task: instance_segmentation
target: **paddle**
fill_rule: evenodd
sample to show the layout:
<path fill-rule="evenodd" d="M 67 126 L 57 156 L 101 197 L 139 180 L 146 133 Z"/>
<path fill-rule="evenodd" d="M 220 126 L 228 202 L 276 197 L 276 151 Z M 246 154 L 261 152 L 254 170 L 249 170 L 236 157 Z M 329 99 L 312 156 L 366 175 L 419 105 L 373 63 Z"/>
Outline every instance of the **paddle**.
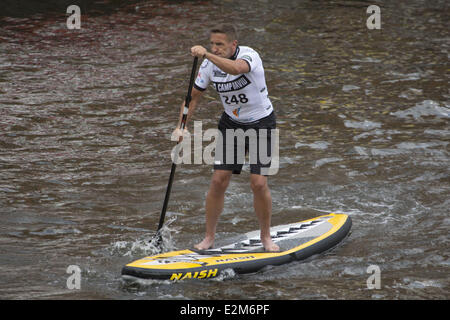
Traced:
<path fill-rule="evenodd" d="M 160 217 L 158 228 L 155 236 L 153 236 L 157 238 L 157 245 L 159 246 L 162 241 L 162 237 L 160 231 L 163 226 L 165 218 L 167 208 L 169 200 L 175 172 L 176 168 L 176 161 L 173 161 L 172 164 L 170 175 L 167 187 L 163 205 Z M 191 95 L 198 61 L 198 57 L 195 57 L 193 63 L 188 90 L 187 94 L 185 98 L 185 103 L 181 123 L 180 128 L 182 133 L 184 129 L 185 129 L 188 111 L 190 102 L 192 98 Z M 179 144 L 181 140 L 180 136 L 180 140 L 176 143 Z"/>

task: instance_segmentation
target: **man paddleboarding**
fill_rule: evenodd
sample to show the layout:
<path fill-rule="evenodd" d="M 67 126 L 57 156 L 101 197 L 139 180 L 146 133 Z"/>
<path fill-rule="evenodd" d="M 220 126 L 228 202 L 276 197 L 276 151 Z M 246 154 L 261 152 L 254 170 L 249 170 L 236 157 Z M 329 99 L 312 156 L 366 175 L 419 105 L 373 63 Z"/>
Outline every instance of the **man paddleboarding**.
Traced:
<path fill-rule="evenodd" d="M 187 122 L 190 119 L 203 93 L 211 82 L 218 93 L 224 106 L 224 111 L 220 119 L 218 127 L 221 139 L 217 140 L 214 170 L 206 200 L 205 208 L 206 214 L 206 229 L 205 238 L 193 247 L 199 250 L 205 250 L 213 247 L 217 223 L 224 206 L 224 196 L 232 175 L 240 173 L 244 162 L 239 156 L 239 148 L 244 147 L 246 151 L 251 150 L 258 150 L 263 146 L 270 161 L 263 160 L 259 151 L 250 155 L 250 184 L 254 198 L 253 204 L 260 226 L 260 235 L 261 241 L 266 251 L 280 251 L 279 247 L 273 242 L 270 233 L 272 206 L 272 200 L 268 182 L 268 170 L 270 166 L 271 146 L 271 132 L 276 126 L 276 119 L 267 89 L 262 61 L 258 53 L 250 47 L 238 45 L 236 29 L 231 24 L 224 24 L 210 30 L 210 51 L 200 45 L 193 46 L 190 51 L 193 57 L 203 58 L 194 86 L 187 116 Z M 226 135 L 231 131 L 246 135 L 244 146 L 240 144 L 235 135 Z M 175 131 L 176 136 L 182 135 L 180 127 L 185 105 L 183 102 L 180 112 L 180 120 Z M 250 134 L 245 133 L 256 133 L 254 140 L 249 139 Z"/>

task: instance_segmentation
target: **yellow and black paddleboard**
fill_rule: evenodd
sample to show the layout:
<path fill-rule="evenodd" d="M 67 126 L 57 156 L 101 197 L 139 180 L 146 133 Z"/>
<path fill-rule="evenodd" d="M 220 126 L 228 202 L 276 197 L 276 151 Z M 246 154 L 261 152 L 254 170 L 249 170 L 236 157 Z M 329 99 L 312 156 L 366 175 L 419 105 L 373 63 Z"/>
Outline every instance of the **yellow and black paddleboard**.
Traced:
<path fill-rule="evenodd" d="M 278 226 L 271 228 L 272 239 L 280 248 L 281 252 L 265 252 L 259 238 L 259 231 L 255 231 L 245 234 L 244 238 L 238 242 L 215 249 L 203 250 L 190 249 L 165 253 L 140 259 L 123 266 L 122 275 L 148 279 L 158 279 L 175 281 L 189 279 L 207 279 L 219 276 L 222 270 L 231 269 L 237 274 L 250 273 L 255 272 L 268 265 L 281 265 L 296 260 L 303 260 L 311 256 L 328 250 L 343 240 L 349 232 L 352 224 L 351 219 L 348 215 L 332 213 L 304 221 Z"/>

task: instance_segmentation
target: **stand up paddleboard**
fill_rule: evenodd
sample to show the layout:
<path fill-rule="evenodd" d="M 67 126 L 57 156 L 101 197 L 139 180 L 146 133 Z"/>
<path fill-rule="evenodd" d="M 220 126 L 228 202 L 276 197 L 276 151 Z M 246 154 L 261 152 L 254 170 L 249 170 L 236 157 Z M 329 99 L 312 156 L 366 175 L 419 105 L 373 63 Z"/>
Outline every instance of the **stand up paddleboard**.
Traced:
<path fill-rule="evenodd" d="M 265 252 L 259 237 L 259 231 L 255 231 L 245 234 L 243 240 L 216 249 L 202 250 L 193 249 L 170 252 L 143 258 L 130 263 L 123 267 L 122 275 L 148 279 L 158 279 L 175 281 L 189 279 L 204 279 L 217 277 L 223 269 L 232 269 L 236 274 L 253 273 L 268 265 L 281 265 L 296 260 L 303 260 L 313 255 L 324 252 L 335 246 L 344 239 L 349 232 L 352 224 L 351 219 L 348 215 L 331 213 L 326 215 L 295 223 L 273 227 L 271 229 L 272 240 L 280 247 L 281 252 Z"/>

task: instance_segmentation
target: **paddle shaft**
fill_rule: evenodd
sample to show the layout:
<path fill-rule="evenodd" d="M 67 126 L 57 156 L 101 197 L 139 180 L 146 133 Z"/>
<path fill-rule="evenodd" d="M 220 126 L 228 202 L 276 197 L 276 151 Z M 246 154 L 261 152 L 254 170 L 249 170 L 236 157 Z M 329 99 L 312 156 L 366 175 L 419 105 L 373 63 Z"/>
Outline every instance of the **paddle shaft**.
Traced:
<path fill-rule="evenodd" d="M 182 133 L 186 125 L 187 116 L 189 107 L 192 97 L 191 95 L 198 61 L 198 57 L 195 57 L 194 60 L 191 72 L 190 80 L 187 94 L 185 99 L 185 103 L 182 118 L 180 128 Z M 161 239 L 159 233 L 160 230 L 163 226 L 169 200 L 175 172 L 176 168 L 176 161 L 173 161 L 172 164 L 170 175 L 167 187 L 163 205 L 160 217 L 157 233 L 159 236 L 159 240 Z M 179 140 L 177 144 L 181 142 Z"/>

